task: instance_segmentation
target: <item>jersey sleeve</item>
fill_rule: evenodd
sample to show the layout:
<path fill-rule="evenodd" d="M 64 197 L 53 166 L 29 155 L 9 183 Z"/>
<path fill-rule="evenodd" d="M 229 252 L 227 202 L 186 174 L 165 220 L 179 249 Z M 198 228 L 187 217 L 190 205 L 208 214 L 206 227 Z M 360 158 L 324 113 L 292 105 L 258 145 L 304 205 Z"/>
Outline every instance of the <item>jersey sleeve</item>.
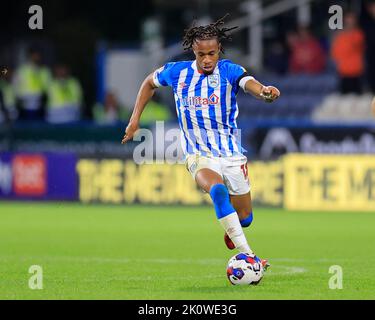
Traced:
<path fill-rule="evenodd" d="M 165 86 L 171 86 L 172 84 L 172 75 L 173 67 L 175 63 L 168 63 L 163 66 L 155 71 L 153 74 L 153 81 L 156 87 Z"/>
<path fill-rule="evenodd" d="M 232 86 L 237 88 L 241 87 L 244 91 L 245 89 L 245 85 L 248 80 L 254 79 L 254 78 L 250 76 L 246 69 L 238 64 L 230 63 L 228 66 L 228 78 Z"/>

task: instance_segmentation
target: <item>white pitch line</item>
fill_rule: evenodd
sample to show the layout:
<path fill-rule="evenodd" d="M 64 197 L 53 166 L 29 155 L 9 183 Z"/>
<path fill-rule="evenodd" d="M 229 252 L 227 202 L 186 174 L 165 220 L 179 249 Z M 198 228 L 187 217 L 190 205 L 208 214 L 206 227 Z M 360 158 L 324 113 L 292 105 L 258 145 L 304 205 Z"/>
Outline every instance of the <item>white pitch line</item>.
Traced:
<path fill-rule="evenodd" d="M 308 271 L 306 268 L 299 267 L 295 266 L 289 266 L 278 265 L 274 266 L 278 269 L 279 268 L 281 268 L 285 270 L 283 271 L 274 272 L 272 269 L 272 266 L 271 266 L 269 271 L 266 272 L 266 275 L 274 276 L 275 275 L 288 275 L 300 273 L 304 273 Z"/>
<path fill-rule="evenodd" d="M 225 263 L 227 262 L 227 259 L 217 258 L 197 259 L 193 258 L 185 258 L 181 259 L 175 258 L 130 258 L 126 257 L 122 258 L 115 258 L 92 256 L 85 256 L 87 257 L 79 256 L 33 256 L 35 255 L 28 256 L 24 256 L 20 257 L 16 255 L 12 256 L 0 256 L 0 261 L 5 260 L 13 259 L 22 260 L 54 260 L 78 262 L 86 262 L 109 263 L 123 263 L 125 264 L 133 262 L 137 263 L 142 262 L 150 263 L 167 264 L 176 264 L 187 263 L 203 265 L 215 265 Z M 270 263 L 277 262 L 309 262 L 314 261 L 314 263 L 319 262 L 341 262 L 349 259 L 334 259 L 336 258 L 329 259 L 325 258 L 317 259 L 310 259 L 288 258 L 269 258 Z"/>
<path fill-rule="evenodd" d="M 226 276 L 224 271 L 223 274 L 216 274 L 208 275 L 210 274 L 202 275 L 185 275 L 177 276 L 179 275 L 169 276 L 138 276 L 140 277 L 127 275 L 123 277 L 111 277 L 104 280 L 106 282 L 118 281 L 129 282 L 137 281 L 138 282 L 149 282 L 153 280 L 157 279 L 157 281 L 172 281 L 189 280 L 212 279 L 222 279 Z M 281 268 L 285 271 L 274 271 L 270 270 L 265 273 L 265 278 L 283 275 L 291 275 L 295 274 L 304 273 L 308 271 L 303 268 L 299 267 L 277 266 L 277 268 Z M 85 282 L 98 282 L 97 278 L 89 278 L 85 279 L 81 279 L 80 281 Z M 76 280 L 64 279 L 64 282 L 76 282 Z M 56 280 L 61 282 L 61 279 Z"/>
<path fill-rule="evenodd" d="M 34 260 L 41 264 L 45 261 L 47 262 L 52 261 L 60 261 L 76 263 L 101 263 L 130 264 L 187 264 L 213 266 L 221 265 L 225 266 L 227 260 L 214 258 L 208 259 L 189 259 L 151 258 L 147 259 L 137 258 L 118 258 L 96 257 L 95 256 L 89 257 L 59 256 L 54 257 L 48 256 L 38 256 L 22 257 L 12 256 L 13 259 L 26 260 Z M 270 269 L 265 273 L 266 277 L 270 276 L 298 274 L 307 272 L 308 270 L 302 267 L 296 266 L 289 266 L 277 263 L 271 264 Z M 169 281 L 169 280 L 209 278 L 221 278 L 221 275 L 199 275 L 195 276 L 188 275 L 180 277 L 166 277 L 158 278 L 158 280 L 164 280 Z M 309 260 L 294 259 L 284 258 L 280 259 L 276 258 L 269 261 L 294 262 L 311 261 Z M 146 281 L 151 280 L 147 277 L 141 277 L 137 278 L 131 278 L 139 281 Z M 0 257 L 0 261 L 7 257 Z"/>

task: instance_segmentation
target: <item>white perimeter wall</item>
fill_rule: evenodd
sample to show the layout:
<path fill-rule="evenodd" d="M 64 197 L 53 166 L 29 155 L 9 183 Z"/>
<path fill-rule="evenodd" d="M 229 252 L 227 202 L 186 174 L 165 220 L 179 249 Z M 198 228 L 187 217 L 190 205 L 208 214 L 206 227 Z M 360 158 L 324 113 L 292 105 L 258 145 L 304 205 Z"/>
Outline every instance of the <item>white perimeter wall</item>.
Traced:
<path fill-rule="evenodd" d="M 152 67 L 149 65 L 147 57 L 141 51 L 127 50 L 108 50 L 106 57 L 104 69 L 104 84 L 106 92 L 113 91 L 123 105 L 133 110 L 134 103 L 140 86 L 146 75 L 152 71 Z"/>

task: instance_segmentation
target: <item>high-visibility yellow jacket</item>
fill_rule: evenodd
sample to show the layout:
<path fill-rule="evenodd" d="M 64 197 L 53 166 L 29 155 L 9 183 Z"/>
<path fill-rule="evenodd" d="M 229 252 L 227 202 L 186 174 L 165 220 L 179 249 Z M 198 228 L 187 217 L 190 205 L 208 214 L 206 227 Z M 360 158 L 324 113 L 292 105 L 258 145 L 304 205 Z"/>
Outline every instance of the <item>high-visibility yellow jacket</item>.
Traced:
<path fill-rule="evenodd" d="M 167 106 L 157 102 L 153 100 L 151 100 L 146 106 L 141 116 L 140 123 L 146 125 L 154 123 L 156 121 L 167 121 L 171 119 L 171 113 Z"/>
<path fill-rule="evenodd" d="M 25 63 L 19 67 L 16 71 L 16 90 L 17 96 L 21 97 L 40 95 L 45 92 L 47 88 L 51 78 L 50 72 L 48 68 L 43 66 L 37 66 L 31 63 Z"/>
<path fill-rule="evenodd" d="M 82 89 L 80 83 L 74 77 L 70 77 L 66 79 L 53 79 L 50 83 L 47 90 L 47 121 L 55 123 L 62 122 L 68 122 L 75 121 L 79 120 L 80 114 L 80 109 L 82 101 Z"/>

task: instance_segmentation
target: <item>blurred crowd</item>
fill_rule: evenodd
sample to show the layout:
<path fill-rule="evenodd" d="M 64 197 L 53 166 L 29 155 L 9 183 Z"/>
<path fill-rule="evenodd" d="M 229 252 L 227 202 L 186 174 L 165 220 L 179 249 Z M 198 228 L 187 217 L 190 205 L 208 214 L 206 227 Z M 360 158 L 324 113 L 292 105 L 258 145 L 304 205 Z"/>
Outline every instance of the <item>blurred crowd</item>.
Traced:
<path fill-rule="evenodd" d="M 327 45 L 316 36 L 313 33 L 307 26 L 299 26 L 296 31 L 291 31 L 287 33 L 285 42 L 276 41 L 272 43 L 265 59 L 266 68 L 270 71 L 280 74 L 317 74 L 327 72 L 331 72 L 331 63 L 333 63 L 333 70 L 336 72 L 339 79 L 339 91 L 344 94 L 349 93 L 361 94 L 365 90 L 369 92 L 375 93 L 375 1 L 369 1 L 365 7 L 366 11 L 361 21 L 355 13 L 347 11 L 344 17 L 343 29 L 334 31 L 332 36 Z"/>
<path fill-rule="evenodd" d="M 16 69 L 6 68 L 0 80 L 0 120 L 9 122 L 17 120 L 24 121 L 45 121 L 51 123 L 62 123 L 78 121 L 80 118 L 82 99 L 82 88 L 79 80 L 72 76 L 69 67 L 63 63 L 58 63 L 53 66 L 52 70 L 43 64 L 41 52 L 37 48 L 31 47 L 27 53 L 27 58 L 25 62 L 19 65 Z"/>
<path fill-rule="evenodd" d="M 80 81 L 72 75 L 70 67 L 63 63 L 57 63 L 51 68 L 47 67 L 43 62 L 41 51 L 34 47 L 29 47 L 26 61 L 13 70 L 8 67 L 3 70 L 0 80 L 0 123 L 10 123 L 15 121 L 26 122 L 44 122 L 54 124 L 74 123 L 83 119 L 82 111 L 83 97 L 83 91 Z M 97 102 L 92 109 L 93 120 L 98 124 L 109 125 L 128 120 L 131 114 L 131 110 L 120 104 L 114 92 L 106 92 L 103 103 Z M 157 96 L 148 105 L 142 119 L 142 124 L 146 125 L 152 123 L 156 119 L 169 120 L 171 116 L 168 108 L 159 101 Z"/>
<path fill-rule="evenodd" d="M 315 75 L 325 73 L 335 73 L 339 81 L 339 92 L 343 94 L 350 93 L 360 94 L 364 92 L 375 94 L 375 1 L 367 1 L 365 7 L 365 12 L 359 17 L 353 12 L 345 11 L 343 29 L 334 31 L 323 39 L 319 38 L 308 26 L 298 26 L 296 30 L 287 32 L 284 41 L 278 40 L 273 42 L 267 49 L 264 59 L 266 70 L 274 73 L 286 75 L 302 74 Z M 18 121 L 42 121 L 53 124 L 77 122 L 83 118 L 83 100 L 84 93 L 79 79 L 74 76 L 66 63 L 57 63 L 50 68 L 45 65 L 41 52 L 37 47 L 29 47 L 25 61 L 13 69 L 9 67 L 3 70 L 0 79 L 0 123 Z M 90 109 L 90 113 L 94 121 L 99 124 L 112 124 L 130 119 L 131 107 L 122 105 L 115 92 L 105 92 L 103 101 L 96 102 Z M 172 110 L 161 102 L 157 95 L 147 107 L 142 117 L 144 124 L 152 123 L 155 119 L 168 120 L 172 118 Z"/>

